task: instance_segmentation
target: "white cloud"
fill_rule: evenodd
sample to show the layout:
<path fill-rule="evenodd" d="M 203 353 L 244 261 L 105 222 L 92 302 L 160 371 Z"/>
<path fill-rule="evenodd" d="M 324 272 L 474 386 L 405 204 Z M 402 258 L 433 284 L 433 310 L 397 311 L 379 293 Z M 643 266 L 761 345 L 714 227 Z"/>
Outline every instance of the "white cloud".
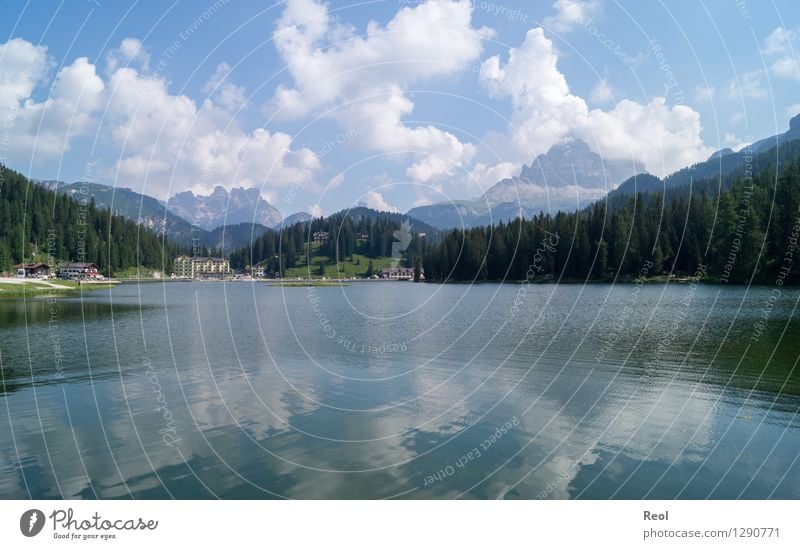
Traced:
<path fill-rule="evenodd" d="M 229 82 L 230 67 L 220 64 L 210 84 L 211 97 L 199 105 L 186 95 L 170 95 L 166 79 L 147 73 L 149 58 L 139 40 L 127 38 L 108 57 L 108 81 L 104 82 L 87 58 L 82 57 L 65 66 L 56 74 L 48 97 L 38 102 L 32 95 L 47 80 L 50 63 L 46 48 L 18 39 L 0 45 L 0 117 L 6 121 L 10 137 L 7 152 L 12 159 L 36 157 L 43 159 L 56 157 L 69 150 L 71 141 L 76 137 L 98 131 L 96 115 L 105 108 L 104 127 L 98 130 L 121 148 L 116 174 L 110 174 L 117 182 L 142 190 L 145 182 L 149 182 L 148 192 L 163 199 L 175 192 L 189 190 L 207 194 L 216 186 L 270 187 L 263 190 L 273 195 L 276 187 L 311 183 L 314 172 L 320 168 L 319 158 L 307 148 L 293 149 L 291 135 L 262 129 L 244 130 L 230 112 L 243 103 L 244 90 Z"/>
<path fill-rule="evenodd" d="M 583 99 L 571 94 L 566 79 L 556 66 L 557 58 L 552 43 L 540 28 L 529 30 L 522 45 L 509 51 L 507 64 L 502 65 L 499 54 L 488 59 L 481 65 L 480 80 L 492 96 L 498 98 L 509 97 L 514 110 L 512 120 L 515 128 L 509 141 L 517 160 L 528 163 L 535 155 L 546 152 L 552 145 L 562 140 L 588 116 L 588 107 Z"/>
<path fill-rule="evenodd" d="M 492 166 L 481 163 L 476 163 L 469 175 L 469 180 L 473 182 L 478 191 L 482 194 L 490 187 L 498 182 L 512 177 L 519 172 L 521 165 L 510 162 L 500 162 Z"/>
<path fill-rule="evenodd" d="M 482 83 L 493 96 L 510 98 L 513 108 L 511 133 L 509 147 L 516 160 L 524 163 L 570 136 L 582 138 L 598 153 L 610 159 L 636 160 L 657 175 L 664 175 L 693 162 L 703 160 L 713 151 L 704 145 L 700 136 L 701 127 L 699 114 L 685 105 L 668 106 L 664 98 L 655 96 L 647 105 L 623 99 L 610 110 L 590 109 L 582 98 L 572 94 L 564 76 L 557 68 L 557 56 L 552 43 L 539 27 L 529 31 L 522 45 L 509 51 L 507 63 L 503 66 L 499 56 L 490 57 L 482 65 L 480 75 Z"/>
<path fill-rule="evenodd" d="M 544 23 L 545 27 L 561 33 L 571 31 L 574 27 L 587 24 L 592 18 L 601 8 L 601 2 L 598 0 L 556 0 L 554 7 L 556 14 L 545 18 Z"/>
<path fill-rule="evenodd" d="M 309 206 L 307 210 L 309 214 L 316 218 L 324 216 L 324 212 L 320 205 L 318 204 L 313 204 Z"/>
<path fill-rule="evenodd" d="M 798 60 L 791 58 L 785 57 L 775 61 L 771 66 L 771 70 L 776 76 L 786 78 L 793 78 L 797 79 L 800 74 L 798 71 Z"/>
<path fill-rule="evenodd" d="M 754 70 L 741 73 L 731 80 L 724 91 L 724 97 L 731 100 L 752 99 L 765 99 L 768 95 L 768 90 L 764 85 L 762 79 L 764 75 L 764 71 L 760 70 Z"/>
<path fill-rule="evenodd" d="M 784 27 L 778 27 L 764 40 L 764 53 L 768 55 L 774 55 L 785 54 L 790 52 L 794 43 L 800 35 L 800 29 L 787 29 Z"/>
<path fill-rule="evenodd" d="M 335 176 L 328 181 L 327 190 L 331 190 L 337 188 L 344 182 L 345 178 L 344 173 L 340 173 Z"/>
<path fill-rule="evenodd" d="M 36 46 L 29 42 L 17 38 L 0 45 L 0 108 L 6 109 L 18 105 L 20 101 L 30 98 L 37 84 L 45 78 L 48 68 L 47 48 L 43 46 Z M 3 121 L 7 120 L 4 116 Z"/>
<path fill-rule="evenodd" d="M 798 70 L 798 63 L 797 56 L 794 50 L 794 46 L 800 36 L 800 29 L 788 29 L 784 27 L 777 27 L 764 41 L 763 51 L 767 55 L 778 58 L 771 64 L 771 72 L 775 75 L 782 78 L 792 78 L 796 79 L 800 78 L 800 70 Z"/>
<path fill-rule="evenodd" d="M 12 159 L 31 158 L 46 159 L 60 155 L 69 150 L 71 142 L 75 137 L 86 134 L 95 127 L 93 114 L 101 104 L 104 86 L 102 79 L 96 74 L 95 67 L 84 57 L 76 59 L 72 64 L 64 66 L 56 75 L 48 96 L 40 102 L 33 97 L 34 90 L 47 81 L 49 69 L 52 65 L 47 56 L 47 49 L 20 39 L 14 39 L 0 46 L 0 115 L 10 138 L 5 148 Z"/>
<path fill-rule="evenodd" d="M 379 193 L 375 191 L 369 191 L 364 195 L 363 202 L 367 207 L 375 210 L 396 213 L 400 211 L 395 207 L 387 203 L 383 196 Z"/>
<path fill-rule="evenodd" d="M 213 75 L 205 85 L 203 91 L 210 94 L 221 105 L 230 111 L 235 111 L 244 108 L 247 102 L 245 88 L 234 84 L 230 79 L 230 73 L 231 69 L 229 65 L 223 62 L 218 65 Z"/>
<path fill-rule="evenodd" d="M 418 160 L 408 168 L 407 175 L 417 182 L 426 182 L 453 175 L 455 169 L 471 163 L 475 151 L 473 145 L 460 142 L 453 134 L 430 125 L 410 127 L 403 123 L 403 118 L 412 112 L 414 105 L 404 92 L 409 85 L 442 76 L 453 75 L 478 58 L 482 51 L 482 40 L 493 35 L 489 29 L 471 27 L 471 2 L 443 0 L 402 7 L 384 27 L 374 21 L 369 23 L 364 36 L 356 36 L 353 28 L 339 24 L 329 13 L 326 6 L 314 0 L 289 0 L 273 36 L 278 51 L 287 64 L 295 85 L 291 87 L 279 87 L 270 107 L 277 117 L 294 118 L 331 108 L 333 115 L 343 126 L 363 128 L 354 144 L 382 152 L 407 153 Z"/>
<path fill-rule="evenodd" d="M 612 102 L 614 99 L 614 94 L 612 89 L 605 78 L 597 81 L 590 93 L 590 100 L 596 104 L 606 104 Z"/>
<path fill-rule="evenodd" d="M 725 145 L 735 151 L 739 151 L 749 144 L 749 142 L 744 141 L 738 137 L 733 133 L 727 132 L 724 136 Z"/>
<path fill-rule="evenodd" d="M 133 66 L 139 70 L 144 71 L 149 70 L 149 65 L 150 57 L 140 40 L 128 37 L 122 40 L 119 48 L 110 50 L 106 57 L 106 70 L 110 74 L 123 66 Z"/>
<path fill-rule="evenodd" d="M 789 106 L 786 111 L 789 117 L 793 117 L 798 115 L 799 113 L 800 115 L 800 103 L 796 103 Z"/>
<path fill-rule="evenodd" d="M 695 100 L 698 102 L 702 102 L 713 101 L 716 93 L 716 89 L 713 85 L 709 85 L 705 86 L 700 85 L 695 88 Z"/>
<path fill-rule="evenodd" d="M 199 105 L 185 95 L 170 95 L 164 78 L 140 73 L 132 68 L 120 68 L 111 77 L 107 119 L 112 123 L 111 134 L 125 153 L 116 165 L 119 182 L 128 185 L 139 185 L 148 180 L 148 193 L 162 197 L 186 190 L 207 194 L 217 186 L 262 187 L 266 184 L 271 189 L 284 186 L 311 183 L 313 172 L 320 168 L 319 160 L 313 152 L 305 148 L 293 149 L 291 135 L 259 128 L 247 132 L 233 119 L 227 107 L 208 99 Z"/>

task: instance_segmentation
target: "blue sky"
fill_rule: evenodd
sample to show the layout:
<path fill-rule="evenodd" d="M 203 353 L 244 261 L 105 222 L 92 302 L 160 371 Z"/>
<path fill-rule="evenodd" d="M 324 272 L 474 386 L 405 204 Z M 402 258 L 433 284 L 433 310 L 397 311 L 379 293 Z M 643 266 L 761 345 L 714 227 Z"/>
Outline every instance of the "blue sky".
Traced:
<path fill-rule="evenodd" d="M 800 9 L 795 2 L 623 2 L 587 0 L 467 2 L 402 0 L 365 2 L 295 0 L 275 4 L 237 0 L 111 2 L 107 1 L 29 2 L 6 1 L 0 28 L 0 117 L 3 121 L 0 160 L 32 177 L 70 181 L 85 179 L 128 187 L 163 199 L 182 190 L 209 193 L 216 185 L 257 187 L 284 215 L 303 210 L 328 213 L 362 202 L 383 209 L 405 211 L 414 205 L 474 197 L 556 143 L 579 137 L 604 157 L 635 160 L 661 176 L 724 147 L 740 147 L 752 140 L 784 131 L 791 116 L 800 112 L 800 91 L 796 49 L 800 44 Z"/>

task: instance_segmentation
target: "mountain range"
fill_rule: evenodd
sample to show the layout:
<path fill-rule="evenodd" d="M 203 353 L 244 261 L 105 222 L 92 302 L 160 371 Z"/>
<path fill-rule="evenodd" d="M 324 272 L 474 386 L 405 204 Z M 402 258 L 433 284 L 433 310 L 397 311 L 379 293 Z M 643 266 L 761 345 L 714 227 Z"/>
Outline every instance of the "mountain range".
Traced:
<path fill-rule="evenodd" d="M 437 229 L 483 226 L 520 217 L 530 218 L 544 211 L 575 211 L 605 196 L 614 201 L 641 192 L 656 192 L 681 187 L 695 181 L 708 181 L 718 178 L 728 181 L 756 156 L 762 163 L 770 161 L 765 152 L 800 138 L 800 115 L 791 118 L 788 131 L 758 141 L 736 152 L 728 148 L 717 151 L 704 161 L 682 169 L 662 179 L 642 171 L 642 166 L 630 161 L 607 160 L 591 150 L 585 142 L 577 139 L 555 145 L 522 168 L 519 175 L 497 182 L 479 197 L 412 208 L 403 216 Z M 77 197 L 93 197 L 98 206 L 109 209 L 180 244 L 229 249 L 241 247 L 269 229 L 279 230 L 300 222 L 312 221 L 312 215 L 302 212 L 285 217 L 255 189 L 234 188 L 229 191 L 219 185 L 208 197 L 188 191 L 181 192 L 164 202 L 128 189 L 87 182 L 67 184 L 57 181 L 37 181 L 39 185 Z"/>
<path fill-rule="evenodd" d="M 123 187 L 115 187 L 92 182 L 77 182 L 68 184 L 57 180 L 38 180 L 37 184 L 50 190 L 69 195 L 78 200 L 94 200 L 96 205 L 133 221 L 179 244 L 189 247 L 198 246 L 223 250 L 232 250 L 245 245 L 271 228 L 276 229 L 298 222 L 311 220 L 311 216 L 303 211 L 293 214 L 284 219 L 280 212 L 262 198 L 256 189 L 234 189 L 229 193 L 220 186 L 208 197 L 191 193 L 180 193 L 165 203 L 154 198 Z M 180 213 L 203 221 L 203 225 L 190 222 Z M 178 198 L 176 208 L 172 207 L 173 198 Z"/>
<path fill-rule="evenodd" d="M 604 196 L 618 185 L 641 170 L 641 166 L 631 161 L 608 160 L 593 152 L 585 142 L 577 139 L 552 146 L 546 154 L 538 155 L 531 164 L 523 167 L 519 176 L 502 180 L 491 187 L 480 197 L 471 200 L 434 204 L 411 209 L 407 214 L 442 229 L 460 227 L 471 227 L 506 221 L 520 216 L 531 217 L 542 211 L 573 210 L 579 209 Z"/>
<path fill-rule="evenodd" d="M 222 226 L 245 223 L 257 224 L 267 227 L 272 227 L 282 222 L 284 217 L 280 212 L 262 197 L 260 191 L 255 188 L 234 188 L 229 191 L 221 186 L 216 186 L 211 195 L 205 196 L 186 191 L 176 194 L 166 202 L 166 208 L 192 224 L 209 231 Z"/>
<path fill-rule="evenodd" d="M 539 156 L 528 166 L 524 166 L 518 176 L 500 181 L 476 199 L 428 205 L 410 209 L 407 214 L 442 229 L 480 226 L 521 217 L 531 218 L 543 211 L 575 211 L 607 195 L 610 199 L 633 195 L 639 192 L 656 192 L 685 186 L 694 181 L 706 181 L 721 177 L 729 181 L 729 175 L 741 172 L 743 168 L 755 156 L 773 150 L 780 151 L 783 145 L 800 138 L 800 114 L 790 119 L 788 131 L 755 142 L 736 152 L 729 148 L 722 149 L 712 154 L 707 160 L 679 170 L 663 179 L 643 171 L 642 166 L 630 161 L 607 160 L 593 152 L 585 142 L 577 139 L 555 145 L 545 154 Z M 764 156 L 762 163 L 770 160 Z"/>

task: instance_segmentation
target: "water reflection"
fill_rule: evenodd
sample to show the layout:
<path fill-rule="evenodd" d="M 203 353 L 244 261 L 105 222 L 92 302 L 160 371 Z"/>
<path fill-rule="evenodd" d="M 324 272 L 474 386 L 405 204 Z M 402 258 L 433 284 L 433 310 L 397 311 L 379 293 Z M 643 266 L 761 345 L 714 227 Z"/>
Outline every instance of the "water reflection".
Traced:
<path fill-rule="evenodd" d="M 800 354 L 792 308 L 798 292 L 787 292 L 756 341 L 749 341 L 765 290 L 701 287 L 685 305 L 686 287 L 644 287 L 631 308 L 631 286 L 532 286 L 520 314 L 508 315 L 518 289 L 514 286 L 441 286 L 410 284 L 354 284 L 345 288 L 276 288 L 265 285 L 200 283 L 129 286 L 58 301 L 55 324 L 47 301 L 0 300 L 3 394 L 9 421 L 0 422 L 0 495 L 4 497 L 203 498 L 380 498 L 545 498 L 800 497 L 796 451 L 800 439 L 796 419 L 800 398 L 795 362 Z M 337 340 L 339 335 L 379 350 L 357 353 Z M 406 342 L 403 352 L 381 352 L 381 344 Z"/>

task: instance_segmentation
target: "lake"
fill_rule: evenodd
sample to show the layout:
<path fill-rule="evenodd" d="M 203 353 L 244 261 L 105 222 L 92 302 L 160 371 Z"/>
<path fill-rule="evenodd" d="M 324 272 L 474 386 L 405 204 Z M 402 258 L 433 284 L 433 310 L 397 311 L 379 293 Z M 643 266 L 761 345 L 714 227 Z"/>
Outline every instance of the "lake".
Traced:
<path fill-rule="evenodd" d="M 277 287 L 264 282 L 178 282 L 123 285 L 72 297 L 0 300 L 0 498 L 219 498 L 800 498 L 800 391 L 798 290 L 681 284 L 439 285 L 404 282 L 355 282 L 345 287 Z"/>

